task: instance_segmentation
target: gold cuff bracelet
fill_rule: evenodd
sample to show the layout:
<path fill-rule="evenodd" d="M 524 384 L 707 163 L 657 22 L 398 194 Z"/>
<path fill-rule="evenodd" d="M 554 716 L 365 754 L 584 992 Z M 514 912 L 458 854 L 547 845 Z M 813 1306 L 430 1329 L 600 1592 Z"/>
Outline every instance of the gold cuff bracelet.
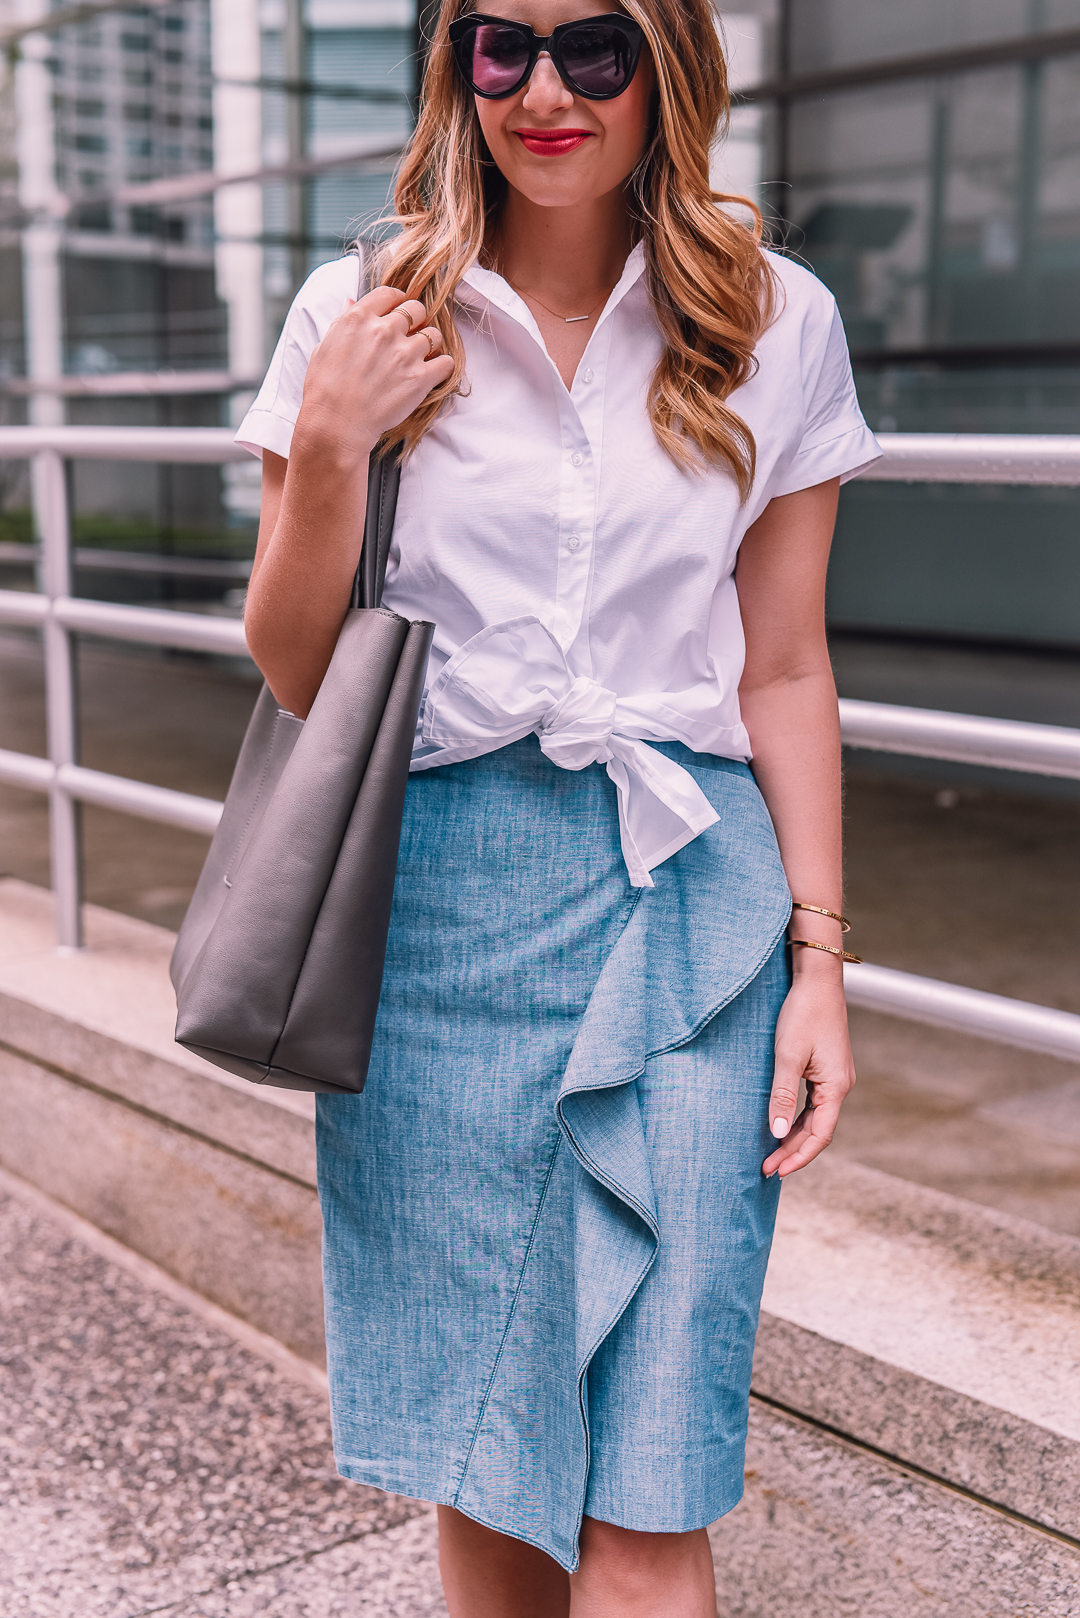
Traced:
<path fill-rule="evenodd" d="M 829 909 L 800 901 L 792 901 L 792 908 L 807 911 L 837 920 L 841 926 L 842 933 L 847 933 L 851 930 L 849 921 L 842 915 Z"/>
<path fill-rule="evenodd" d="M 863 958 L 834 946 L 811 940 L 798 938 L 789 940 L 791 946 L 802 946 L 829 953 L 839 957 L 844 961 L 856 964 L 863 964 Z"/>

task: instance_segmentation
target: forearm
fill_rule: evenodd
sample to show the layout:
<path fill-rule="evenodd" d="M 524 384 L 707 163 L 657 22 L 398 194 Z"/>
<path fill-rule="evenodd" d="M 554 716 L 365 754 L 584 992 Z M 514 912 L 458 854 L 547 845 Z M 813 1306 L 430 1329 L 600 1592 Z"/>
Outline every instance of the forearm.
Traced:
<path fill-rule="evenodd" d="M 772 818 L 792 898 L 840 913 L 842 906 L 842 868 L 840 738 L 835 687 L 824 647 L 820 657 L 791 677 L 740 691 L 743 719 L 750 736 L 753 753 L 752 769 Z M 791 935 L 839 947 L 842 937 L 838 922 L 798 909 L 792 914 Z M 839 976 L 840 959 L 820 951 L 799 948 L 792 952 L 795 972 L 824 972 Z"/>
<path fill-rule="evenodd" d="M 349 601 L 362 543 L 368 467 L 366 455 L 338 455 L 325 444 L 306 441 L 301 412 L 276 512 L 260 545 L 245 608 L 245 625 L 249 648 L 281 706 L 305 718 L 328 667 Z"/>
<path fill-rule="evenodd" d="M 826 569 L 839 485 L 835 481 L 774 499 L 743 539 L 736 576 L 746 638 L 746 657 L 739 699 L 753 754 L 753 769 L 773 822 L 793 899 L 838 913 L 842 910 L 841 786 L 838 707 L 823 625 Z M 764 1174 L 789 1174 L 804 1166 L 830 1142 L 842 1102 L 855 1080 L 848 1036 L 841 955 L 807 948 L 791 950 L 794 982 L 777 1019 L 773 1088 L 768 1112 L 773 1135 L 783 1143 L 763 1163 Z M 791 919 L 790 935 L 841 949 L 841 924 L 825 916 L 795 909 Z M 807 1106 L 798 1112 L 800 1088 L 806 1082 Z"/>

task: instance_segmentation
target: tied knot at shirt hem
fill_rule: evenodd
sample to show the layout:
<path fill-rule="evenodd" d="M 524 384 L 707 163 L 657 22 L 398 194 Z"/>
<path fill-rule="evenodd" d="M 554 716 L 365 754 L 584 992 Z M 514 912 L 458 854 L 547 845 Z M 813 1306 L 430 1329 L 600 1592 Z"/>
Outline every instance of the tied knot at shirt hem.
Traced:
<path fill-rule="evenodd" d="M 588 677 L 580 676 L 573 679 L 566 693 L 542 715 L 538 729 L 540 748 L 553 762 L 565 769 L 580 770 L 595 762 L 607 763 L 613 757 L 609 745 L 616 717 L 617 701 L 616 694 Z"/>
<path fill-rule="evenodd" d="M 625 714 L 626 732 L 621 727 L 618 695 L 591 678 L 573 675 L 559 642 L 537 617 L 527 616 L 489 626 L 471 638 L 450 659 L 427 695 L 422 722 L 423 742 L 450 749 L 467 748 L 473 757 L 537 733 L 542 751 L 559 767 L 575 771 L 602 762 L 617 790 L 622 850 L 632 886 L 654 887 L 650 872 L 719 819 L 714 807 L 687 771 L 628 731 L 636 722 Z M 648 700 L 637 693 L 634 707 L 639 713 Z"/>

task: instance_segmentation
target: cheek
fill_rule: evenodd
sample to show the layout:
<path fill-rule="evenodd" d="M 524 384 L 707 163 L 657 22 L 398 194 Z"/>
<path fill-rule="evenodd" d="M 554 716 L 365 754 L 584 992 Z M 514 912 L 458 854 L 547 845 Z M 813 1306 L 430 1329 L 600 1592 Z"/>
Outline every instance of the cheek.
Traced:
<path fill-rule="evenodd" d="M 648 95 L 635 95 L 636 83 L 621 99 L 608 105 L 603 116 L 606 127 L 609 161 L 627 175 L 635 168 L 647 147 L 650 124 L 650 99 Z"/>
<path fill-rule="evenodd" d="M 609 141 L 612 151 L 618 150 L 627 174 L 636 166 L 648 144 L 653 116 L 653 107 L 655 100 L 655 74 L 650 60 L 644 56 L 630 86 L 624 95 L 609 103 L 594 104 L 609 133 Z"/>

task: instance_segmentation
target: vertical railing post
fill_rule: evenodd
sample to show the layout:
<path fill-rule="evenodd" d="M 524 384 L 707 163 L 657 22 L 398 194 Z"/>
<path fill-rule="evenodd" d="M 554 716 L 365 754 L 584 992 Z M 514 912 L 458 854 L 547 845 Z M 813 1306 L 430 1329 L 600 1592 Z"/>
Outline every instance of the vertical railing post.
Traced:
<path fill-rule="evenodd" d="M 35 516 L 41 547 L 41 575 L 43 590 L 51 602 L 71 594 L 71 546 L 64 460 L 56 450 L 43 450 L 32 461 L 32 490 Z M 55 781 L 50 791 L 51 865 L 56 912 L 57 942 L 61 950 L 82 948 L 82 862 L 80 805 Z M 55 767 L 77 762 L 77 699 L 74 651 L 71 635 L 50 612 L 44 627 L 44 644 L 48 754 Z"/>

